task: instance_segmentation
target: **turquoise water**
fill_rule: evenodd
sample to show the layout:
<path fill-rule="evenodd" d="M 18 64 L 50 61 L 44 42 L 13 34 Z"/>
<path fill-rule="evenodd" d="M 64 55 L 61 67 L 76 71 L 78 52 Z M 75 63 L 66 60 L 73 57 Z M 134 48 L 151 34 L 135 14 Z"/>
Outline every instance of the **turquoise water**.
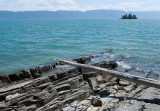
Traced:
<path fill-rule="evenodd" d="M 136 69 L 144 70 L 148 71 L 149 70 L 158 73 L 160 72 L 160 19 L 143 19 L 131 20 L 109 19 L 88 19 L 86 20 L 74 19 L 72 20 L 12 20 L 0 21 L 0 74 L 7 74 L 18 70 L 36 65 L 55 61 L 61 59 L 65 59 L 102 52 L 113 52 L 111 53 L 107 53 L 106 60 L 117 60 L 120 65 L 125 68 L 132 67 Z"/>

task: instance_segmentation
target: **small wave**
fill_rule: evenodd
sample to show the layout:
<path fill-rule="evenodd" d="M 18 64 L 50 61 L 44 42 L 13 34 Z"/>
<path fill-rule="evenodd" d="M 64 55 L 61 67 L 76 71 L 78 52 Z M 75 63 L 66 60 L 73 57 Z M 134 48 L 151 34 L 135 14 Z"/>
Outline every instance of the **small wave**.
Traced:
<path fill-rule="evenodd" d="M 126 64 L 122 61 L 117 61 L 117 64 L 123 68 L 128 69 L 132 69 L 132 67 L 130 65 Z"/>
<path fill-rule="evenodd" d="M 73 69 L 75 67 L 68 65 L 57 65 L 55 69 L 48 72 L 43 76 L 55 74 L 58 73 L 64 72 L 70 69 Z"/>
<path fill-rule="evenodd" d="M 113 51 L 113 49 L 112 48 L 108 48 L 107 50 L 106 48 L 107 53 L 112 53 Z"/>
<path fill-rule="evenodd" d="M 106 53 L 101 54 L 103 53 L 99 54 L 96 54 L 92 56 L 91 60 L 92 62 L 90 63 L 95 63 L 103 61 L 110 61 L 115 60 L 115 55 L 114 54 Z"/>

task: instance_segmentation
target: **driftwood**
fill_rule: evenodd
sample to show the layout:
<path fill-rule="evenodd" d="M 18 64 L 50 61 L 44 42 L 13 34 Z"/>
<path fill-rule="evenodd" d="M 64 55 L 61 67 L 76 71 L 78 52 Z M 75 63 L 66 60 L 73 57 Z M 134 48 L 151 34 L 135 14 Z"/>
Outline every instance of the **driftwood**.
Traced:
<path fill-rule="evenodd" d="M 60 64 L 61 63 L 69 65 L 76 67 L 83 68 L 90 70 L 94 70 L 95 71 L 103 74 L 112 76 L 123 79 L 133 82 L 145 85 L 151 87 L 159 88 L 160 90 L 160 82 L 156 80 L 142 77 L 133 75 L 126 73 L 116 71 L 112 70 L 110 70 L 103 68 L 98 67 L 84 64 L 81 64 L 69 61 L 64 60 L 60 60 Z"/>

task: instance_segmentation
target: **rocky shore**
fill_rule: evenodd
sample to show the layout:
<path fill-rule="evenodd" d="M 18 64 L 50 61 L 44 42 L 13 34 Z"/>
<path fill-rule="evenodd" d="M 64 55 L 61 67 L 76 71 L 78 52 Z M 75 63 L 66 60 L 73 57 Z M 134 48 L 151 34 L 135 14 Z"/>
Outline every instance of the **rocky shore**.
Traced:
<path fill-rule="evenodd" d="M 57 67 L 58 63 L 54 64 L 50 64 L 40 67 L 33 68 L 22 71 L 16 74 L 12 74 L 7 76 L 0 76 L 1 87 L 0 90 L 0 110 L 3 111 L 152 111 L 159 111 L 160 107 L 160 90 L 158 89 L 140 85 L 117 78 L 115 78 L 108 76 L 103 76 L 103 74 L 88 70 L 76 68 L 70 69 L 64 72 L 50 74 L 52 75 L 42 76 L 44 73 Z M 116 70 L 117 64 L 113 61 L 104 61 L 98 63 L 92 64 L 92 65 L 109 69 Z M 85 64 L 87 62 L 91 60 L 90 57 L 81 57 L 83 58 L 74 59 L 74 61 Z M 7 84 L 10 87 L 6 87 Z"/>

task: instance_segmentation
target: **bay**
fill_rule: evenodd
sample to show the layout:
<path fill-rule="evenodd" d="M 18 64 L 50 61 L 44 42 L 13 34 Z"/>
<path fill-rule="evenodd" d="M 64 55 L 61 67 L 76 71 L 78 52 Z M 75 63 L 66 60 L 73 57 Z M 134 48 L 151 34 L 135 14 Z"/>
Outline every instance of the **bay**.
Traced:
<path fill-rule="evenodd" d="M 0 23 L 0 75 L 8 74 L 19 70 L 25 68 L 45 63 L 57 61 L 60 59 L 69 59 L 81 56 L 94 54 L 102 52 L 106 52 L 104 60 L 116 60 L 118 64 L 125 68 L 134 67 L 135 71 L 134 70 L 134 74 L 140 70 L 148 71 L 153 72 L 159 74 L 160 70 L 160 55 L 159 57 L 160 49 L 160 19 L 142 19 L 132 20 L 110 19 L 63 19 L 59 20 L 1 20 Z M 111 52 L 113 53 L 106 53 Z"/>

